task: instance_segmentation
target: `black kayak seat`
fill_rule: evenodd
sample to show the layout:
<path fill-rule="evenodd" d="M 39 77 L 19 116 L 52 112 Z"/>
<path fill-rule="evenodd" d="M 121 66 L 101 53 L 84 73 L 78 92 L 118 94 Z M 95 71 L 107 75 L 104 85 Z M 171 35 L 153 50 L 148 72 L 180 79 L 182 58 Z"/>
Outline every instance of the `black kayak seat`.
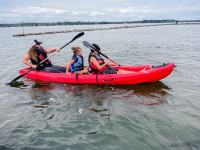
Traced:
<path fill-rule="evenodd" d="M 170 64 L 171 63 L 164 63 L 157 65 L 153 65 L 149 67 L 149 69 L 158 68 L 166 66 Z"/>

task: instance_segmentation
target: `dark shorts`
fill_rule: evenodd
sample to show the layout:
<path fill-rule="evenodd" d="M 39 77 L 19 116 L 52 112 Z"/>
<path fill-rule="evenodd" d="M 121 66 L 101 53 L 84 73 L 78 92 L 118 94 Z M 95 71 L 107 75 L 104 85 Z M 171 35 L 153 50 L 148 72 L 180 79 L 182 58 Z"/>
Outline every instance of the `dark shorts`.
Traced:
<path fill-rule="evenodd" d="M 119 70 L 120 69 L 108 68 L 101 73 L 102 74 L 117 74 L 117 73 Z"/>

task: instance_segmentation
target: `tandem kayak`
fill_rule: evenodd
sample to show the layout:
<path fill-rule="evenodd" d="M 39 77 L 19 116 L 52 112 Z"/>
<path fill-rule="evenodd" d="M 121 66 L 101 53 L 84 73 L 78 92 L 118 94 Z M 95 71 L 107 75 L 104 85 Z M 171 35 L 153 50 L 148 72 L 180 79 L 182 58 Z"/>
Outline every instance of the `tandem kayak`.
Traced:
<path fill-rule="evenodd" d="M 82 74 L 77 76 L 74 74 L 70 74 L 52 73 L 36 71 L 31 71 L 24 76 L 28 78 L 34 79 L 51 82 L 73 83 L 78 84 L 113 84 L 111 85 L 118 84 L 136 84 L 148 82 L 153 82 L 158 81 L 170 75 L 174 68 L 174 64 L 172 63 L 164 63 L 160 65 L 152 65 L 132 66 L 118 66 L 112 67 L 118 69 L 122 69 L 130 71 L 134 71 L 134 73 L 122 74 L 97 74 L 99 75 L 93 74 Z M 30 68 L 24 68 L 19 71 L 20 75 L 21 75 L 27 72 Z"/>

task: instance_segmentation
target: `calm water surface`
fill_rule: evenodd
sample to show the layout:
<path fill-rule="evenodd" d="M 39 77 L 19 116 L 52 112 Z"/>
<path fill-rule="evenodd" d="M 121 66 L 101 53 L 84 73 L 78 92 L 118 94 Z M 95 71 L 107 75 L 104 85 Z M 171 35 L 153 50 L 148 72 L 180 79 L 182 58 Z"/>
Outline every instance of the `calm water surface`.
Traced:
<path fill-rule="evenodd" d="M 51 83 L 32 80 L 25 78 L 20 79 L 17 87 L 12 87 L 6 84 L 19 75 L 18 71 L 26 66 L 20 62 L 21 60 L 31 46 L 31 40 L 36 39 L 43 41 L 43 47 L 47 49 L 52 48 L 61 47 L 72 39 L 77 33 L 72 33 L 18 37 L 11 37 L 15 34 L 22 33 L 22 28 L 0 28 L 0 77 L 0 149 L 76 149 L 107 150 L 111 149 L 115 150 L 120 149 L 152 150 L 161 149 L 179 150 L 200 149 L 200 108 L 199 110 L 200 102 L 199 95 L 200 87 L 200 25 L 175 25 L 173 26 L 167 26 L 139 28 L 86 32 L 84 36 L 75 41 L 51 58 L 52 62 L 57 65 L 66 65 L 70 60 L 72 55 L 71 46 L 78 46 L 82 47 L 86 65 L 89 52 L 81 43 L 85 40 L 91 43 L 99 44 L 103 52 L 114 60 L 122 65 L 142 65 L 168 62 L 172 62 L 177 66 L 170 76 L 158 82 L 127 86 L 78 85 L 57 83 Z M 109 27 L 114 25 L 95 26 L 66 26 L 44 27 L 25 27 L 25 33 L 35 32 L 54 31 L 90 28 Z"/>

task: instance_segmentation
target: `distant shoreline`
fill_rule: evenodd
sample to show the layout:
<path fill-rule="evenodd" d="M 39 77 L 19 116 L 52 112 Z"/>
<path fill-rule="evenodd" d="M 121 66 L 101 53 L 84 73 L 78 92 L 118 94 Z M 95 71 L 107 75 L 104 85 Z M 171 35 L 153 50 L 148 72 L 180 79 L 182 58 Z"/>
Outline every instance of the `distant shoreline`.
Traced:
<path fill-rule="evenodd" d="M 26 33 L 13 35 L 13 37 L 29 36 L 36 35 L 52 34 L 63 33 L 78 32 L 91 31 L 106 30 L 120 29 L 127 28 L 133 28 L 146 27 L 159 26 L 174 25 L 200 25 L 200 22 L 192 23 L 184 23 L 174 22 L 176 23 L 172 23 L 158 24 L 160 23 L 156 24 L 145 24 L 130 26 L 126 26 L 128 25 L 114 27 L 102 28 L 95 28 L 91 29 L 93 28 L 85 29 L 76 29 L 72 30 L 58 31 L 44 32 L 32 33 Z"/>
<path fill-rule="evenodd" d="M 62 22 L 58 22 L 36 23 L 37 22 L 27 23 L 23 22 L 19 23 L 0 24 L 0 27 L 23 27 L 27 26 L 25 27 L 34 26 L 51 26 L 68 25 L 88 25 L 105 24 L 125 24 L 142 23 L 166 23 L 183 22 L 200 22 L 200 20 L 175 20 L 171 19 L 173 20 L 165 19 L 167 20 L 149 20 L 135 21 L 131 21 L 115 22 L 109 22 L 105 21 L 97 22 L 88 22 L 90 21 L 86 22 L 81 21 L 73 22 L 66 22 L 68 21 Z"/>

